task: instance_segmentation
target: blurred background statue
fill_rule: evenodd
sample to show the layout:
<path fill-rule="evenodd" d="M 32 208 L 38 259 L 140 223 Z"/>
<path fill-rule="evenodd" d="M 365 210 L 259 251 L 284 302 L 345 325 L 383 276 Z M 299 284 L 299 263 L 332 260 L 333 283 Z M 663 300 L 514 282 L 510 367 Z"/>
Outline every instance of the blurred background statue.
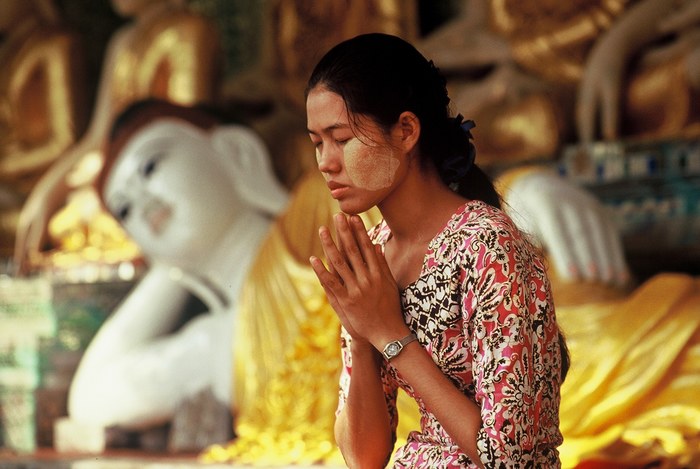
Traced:
<path fill-rule="evenodd" d="M 563 144 L 575 142 L 587 143 L 599 139 L 680 137 L 700 135 L 700 116 L 698 108 L 700 85 L 700 8 L 697 1 L 637 0 L 623 1 L 582 0 L 571 2 L 498 0 L 491 2 L 480 0 L 465 0 L 459 16 L 422 41 L 421 48 L 447 74 L 455 108 L 480 124 L 476 132 L 480 154 L 494 166 L 555 157 Z"/>
<path fill-rule="evenodd" d="M 115 32 L 108 45 L 94 107 L 88 129 L 80 140 L 58 156 L 58 160 L 43 176 L 32 192 L 20 215 L 15 254 L 15 266 L 22 272 L 63 263 L 70 265 L 91 261 L 115 262 L 137 258 L 138 251 L 119 229 L 117 223 L 103 211 L 91 186 L 103 163 L 102 147 L 110 124 L 115 115 L 135 100 L 146 97 L 158 97 L 185 104 L 212 103 L 218 95 L 222 59 L 218 34 L 210 21 L 188 9 L 183 0 L 111 0 L 114 11 L 132 19 Z M 52 258 L 45 252 L 48 245 L 54 247 L 63 258 Z"/>
<path fill-rule="evenodd" d="M 85 93 L 85 58 L 78 36 L 62 24 L 52 0 L 5 0 L 0 5 L 0 64 L 0 178 L 0 256 L 6 258 L 12 257 L 17 222 L 22 205 L 41 174 L 83 132 L 87 116 L 87 97 Z"/>
<path fill-rule="evenodd" d="M 274 176 L 266 147 L 255 133 L 241 125 L 225 124 L 209 112 L 159 101 L 141 101 L 126 109 L 116 124 L 105 155 L 105 165 L 98 179 L 98 190 L 109 212 L 116 218 L 147 259 L 148 271 L 98 331 L 85 353 L 71 385 L 68 408 L 73 424 L 64 422 L 62 432 L 72 432 L 77 424 L 102 428 L 143 429 L 169 422 L 192 401 L 220 403 L 207 413 L 208 404 L 189 414 L 188 431 L 202 427 L 199 445 L 212 442 L 212 437 L 226 438 L 231 431 L 228 409 L 237 407 L 231 400 L 232 372 L 232 337 L 237 327 L 237 300 L 243 283 L 273 220 L 287 204 L 287 192 Z M 205 310 L 181 326 L 191 294 L 203 301 Z M 203 449 L 180 436 L 170 449 Z M 208 419 L 223 422 L 225 433 L 212 431 L 216 426 L 202 424 Z"/>

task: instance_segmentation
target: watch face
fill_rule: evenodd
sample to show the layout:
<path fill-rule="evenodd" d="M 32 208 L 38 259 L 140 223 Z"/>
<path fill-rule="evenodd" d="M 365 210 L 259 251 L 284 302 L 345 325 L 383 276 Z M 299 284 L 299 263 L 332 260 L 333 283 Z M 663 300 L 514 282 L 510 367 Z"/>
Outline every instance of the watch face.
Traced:
<path fill-rule="evenodd" d="M 400 349 L 400 345 L 397 343 L 391 343 L 387 346 L 386 351 L 388 356 L 394 356 L 399 353 Z"/>

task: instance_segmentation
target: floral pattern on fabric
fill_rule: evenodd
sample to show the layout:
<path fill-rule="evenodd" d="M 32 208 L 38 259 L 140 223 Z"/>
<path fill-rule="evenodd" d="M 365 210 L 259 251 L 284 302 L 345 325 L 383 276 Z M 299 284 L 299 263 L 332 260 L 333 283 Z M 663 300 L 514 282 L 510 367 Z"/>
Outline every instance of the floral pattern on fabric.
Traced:
<path fill-rule="evenodd" d="M 523 236 L 504 213 L 479 201 L 470 201 L 457 211 L 443 230 L 430 242 L 419 278 L 401 292 L 404 319 L 423 347 L 453 384 L 480 407 L 483 424 L 477 442 L 482 463 L 487 467 L 500 468 L 560 468 L 557 448 L 562 442 L 559 424 L 561 354 L 554 309 L 544 263 L 537 250 Z M 476 467 L 451 439 L 434 416 L 417 400 L 421 414 L 420 431 L 411 432 L 406 443 L 394 454 L 394 468 L 471 468 Z M 395 429 L 398 418 L 395 403 L 399 386 L 416 399 L 414 393 L 389 362 L 385 362 L 382 371 L 387 407 Z M 341 374 L 339 410 L 344 405 L 349 387 L 352 366 L 349 345 L 350 337 L 344 333 L 342 343 L 344 366 Z M 382 222 L 369 231 L 372 241 L 383 246 L 391 236 L 388 226 Z"/>

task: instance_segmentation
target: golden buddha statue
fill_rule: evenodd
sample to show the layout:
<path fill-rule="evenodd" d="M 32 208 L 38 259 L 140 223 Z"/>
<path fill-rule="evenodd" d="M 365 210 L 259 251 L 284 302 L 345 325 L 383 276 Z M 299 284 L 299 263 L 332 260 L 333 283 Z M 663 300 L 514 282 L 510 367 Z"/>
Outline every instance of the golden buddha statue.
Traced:
<path fill-rule="evenodd" d="M 56 159 L 59 154 L 72 144 L 83 130 L 86 117 L 86 97 L 84 91 L 84 58 L 77 35 L 63 26 L 51 0 L 6 0 L 0 6 L 0 61 L 3 65 L 0 71 L 0 192 L 4 197 L 0 196 L 0 256 L 7 257 L 11 256 L 20 208 L 42 172 Z"/>
<path fill-rule="evenodd" d="M 468 0 L 461 16 L 426 39 L 422 48 L 448 75 L 455 106 L 479 123 L 477 140 L 481 157 L 498 164 L 541 158 L 552 158 L 563 143 L 624 138 L 649 139 L 700 135 L 700 113 L 696 105 L 700 88 L 698 72 L 700 8 L 695 1 L 639 0 L 579 0 L 571 2 L 498 0 L 491 2 Z M 461 50 L 441 51 L 446 46 L 453 45 L 459 36 L 464 46 Z"/>
<path fill-rule="evenodd" d="M 191 11 L 181 0 L 111 0 L 114 11 L 132 19 L 113 34 L 108 44 L 92 117 L 85 135 L 74 145 L 60 155 L 59 159 L 45 174 L 34 189 L 21 213 L 15 251 L 15 265 L 21 273 L 42 266 L 69 266 L 88 261 L 112 263 L 132 259 L 138 255 L 137 247 L 128 240 L 112 217 L 103 210 L 91 186 L 103 162 L 102 148 L 112 119 L 129 104 L 140 98 L 156 97 L 182 104 L 213 103 L 218 94 L 222 57 L 217 31 L 210 21 Z M 51 245 L 58 247 L 52 256 L 43 250 L 48 233 Z"/>

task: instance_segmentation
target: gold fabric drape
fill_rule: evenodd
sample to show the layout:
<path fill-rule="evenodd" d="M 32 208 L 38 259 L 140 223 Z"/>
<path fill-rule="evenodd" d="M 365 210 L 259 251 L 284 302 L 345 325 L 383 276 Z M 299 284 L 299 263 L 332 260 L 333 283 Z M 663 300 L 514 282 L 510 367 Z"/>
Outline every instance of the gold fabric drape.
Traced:
<path fill-rule="evenodd" d="M 566 335 L 572 358 L 572 368 L 562 389 L 561 428 L 565 438 L 561 451 L 564 467 L 574 467 L 579 462 L 588 459 L 646 463 L 660 459 L 664 460 L 664 467 L 696 467 L 700 462 L 700 279 L 680 274 L 659 274 L 639 287 L 627 299 L 602 303 L 557 308 L 558 319 Z"/>
<path fill-rule="evenodd" d="M 242 290 L 233 347 L 235 380 L 233 397 L 236 439 L 228 445 L 211 447 L 202 457 L 203 461 L 215 462 L 234 461 L 239 464 L 274 465 L 325 463 L 342 464 L 342 458 L 334 443 L 333 430 L 338 394 L 338 380 L 340 368 L 340 324 L 310 266 L 309 255 L 323 256 L 317 232 L 320 225 L 332 226 L 332 216 L 341 210 L 330 196 L 320 173 L 314 169 L 300 181 L 287 210 L 275 224 L 266 240 Z M 363 215 L 367 224 L 378 222 L 378 211 Z"/>

